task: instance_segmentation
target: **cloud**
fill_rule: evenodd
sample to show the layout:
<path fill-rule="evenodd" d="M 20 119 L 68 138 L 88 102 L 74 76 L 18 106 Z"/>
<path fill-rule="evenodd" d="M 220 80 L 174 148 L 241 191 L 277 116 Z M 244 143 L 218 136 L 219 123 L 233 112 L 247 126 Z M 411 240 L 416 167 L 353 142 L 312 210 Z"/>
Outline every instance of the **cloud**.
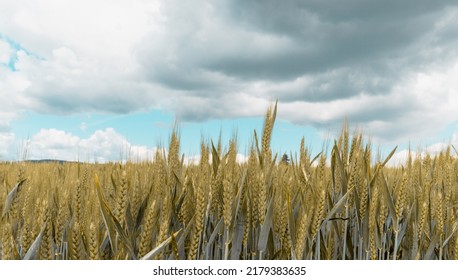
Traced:
<path fill-rule="evenodd" d="M 15 140 L 15 136 L 13 133 L 9 132 L 0 132 L 0 159 L 3 160 L 7 159 L 12 152 L 13 145 Z"/>
<path fill-rule="evenodd" d="M 46 60 L 40 60 L 19 51 L 16 67 L 19 73 L 18 77 L 22 79 L 24 86 L 16 89 L 16 95 L 22 96 L 27 103 L 22 105 L 27 109 L 39 112 L 49 112 L 61 114 L 76 113 L 91 111 L 119 113 L 126 113 L 136 110 L 145 109 L 145 104 L 154 104 L 152 96 L 147 96 L 141 99 L 135 98 L 151 87 L 141 83 L 135 83 L 133 79 L 129 79 L 129 71 L 106 70 L 100 69 L 100 61 L 92 61 L 87 57 L 80 57 L 71 49 L 61 47 L 53 51 L 51 57 Z"/>
<path fill-rule="evenodd" d="M 27 145 L 27 149 L 28 159 L 55 159 L 73 161 L 105 162 L 112 161 L 127 160 L 140 161 L 152 159 L 154 155 L 155 149 L 145 146 L 133 145 L 126 140 L 125 137 L 118 133 L 113 128 L 106 128 L 108 129 L 95 131 L 90 137 L 83 139 L 70 133 L 61 130 L 51 129 L 44 129 L 32 136 Z"/>
<path fill-rule="evenodd" d="M 433 5 L 426 1 L 390 2 L 381 6 L 376 2 L 350 1 L 345 9 L 335 3 L 313 1 L 287 1 L 280 4 L 274 1 L 227 1 L 217 7 L 202 1 L 201 9 L 195 10 L 177 5 L 175 1 L 169 1 L 161 7 L 167 23 L 160 32 L 146 37 L 138 56 L 150 80 L 176 92 L 171 96 L 186 102 L 172 102 L 166 106 L 186 120 L 200 120 L 208 118 L 259 115 L 263 113 L 267 101 L 279 99 L 279 117 L 299 124 L 313 125 L 324 129 L 337 128 L 345 117 L 360 125 L 375 138 L 382 141 L 404 141 L 410 137 L 426 137 L 436 133 L 442 127 L 458 118 L 458 114 L 449 108 L 439 112 L 437 108 L 454 103 L 458 87 L 454 81 L 458 59 L 456 55 L 458 10 L 452 1 L 441 1 Z M 434 86 L 425 85 L 424 80 L 430 79 Z"/>
<path fill-rule="evenodd" d="M 345 115 L 381 141 L 401 141 L 413 137 L 428 137 L 458 118 L 458 113 L 451 104 L 458 104 L 457 64 L 458 30 L 458 7 L 455 1 L 383 1 L 348 0 L 344 7 L 336 1 L 250 1 L 228 0 L 213 2 L 198 0 L 188 3 L 174 0 L 164 1 L 137 0 L 130 3 L 123 1 L 78 1 L 48 0 L 39 4 L 29 0 L 4 2 L 0 14 L 0 32 L 15 40 L 0 40 L 0 61 L 5 74 L 0 77 L 0 130 L 7 130 L 10 123 L 23 111 L 30 111 L 63 115 L 87 112 L 106 112 L 122 114 L 154 108 L 171 111 L 184 121 L 200 121 L 213 118 L 225 118 L 263 115 L 269 101 L 279 99 L 279 117 L 302 125 L 313 125 L 323 129 L 339 127 Z M 14 68 L 4 66 L 14 58 Z"/>
<path fill-rule="evenodd" d="M 7 42 L 3 40 L 0 40 L 0 65 L 3 65 L 4 67 L 8 65 L 10 61 L 10 57 L 12 56 L 13 52 L 13 50 Z"/>
<path fill-rule="evenodd" d="M 0 13 L 0 35 L 1 61 L 13 61 L 12 65 L 2 65 L 2 75 L 0 79 L 1 99 L 9 100 L 6 104 L 1 101 L 0 110 L 10 112 L 30 111 L 53 114 L 70 114 L 86 112 L 108 112 L 122 114 L 155 106 L 155 96 L 148 91 L 154 91 L 156 87 L 141 80 L 136 69 L 136 58 L 132 56 L 132 48 L 148 30 L 154 28 L 154 24 L 147 24 L 157 11 L 157 4 L 153 1 L 136 1 L 129 3 L 122 1 L 113 1 L 108 7 L 104 1 L 60 1 L 48 0 L 39 5 L 32 1 L 22 1 L 3 3 Z"/>
<path fill-rule="evenodd" d="M 438 131 L 457 120 L 458 116 L 455 106 L 458 102 L 458 83 L 455 78 L 458 74 L 458 60 L 443 69 L 432 69 L 421 72 L 417 72 L 406 75 L 386 94 L 375 95 L 368 92 L 363 92 L 357 95 L 342 99 L 336 98 L 332 100 L 319 102 L 305 101 L 296 101 L 280 104 L 279 116 L 299 124 L 308 124 L 316 127 L 336 130 L 346 116 L 352 124 L 357 124 L 363 128 L 366 133 L 383 142 L 388 141 L 392 143 L 414 139 L 419 139 L 437 136 Z M 293 85 L 278 84 L 274 86 L 281 88 Z"/>
<path fill-rule="evenodd" d="M 458 147 L 458 131 L 452 135 L 452 136 L 449 142 L 439 142 L 429 145 L 422 149 L 422 148 L 416 149 L 418 150 L 412 149 L 410 153 L 413 159 L 419 156 L 423 158 L 427 155 L 434 156 L 438 155 L 442 152 L 445 152 L 449 147 L 452 148 L 452 156 L 458 156 L 453 149 L 451 145 L 456 148 Z M 388 163 L 388 166 L 396 166 L 405 165 L 408 159 L 409 155 L 409 150 L 405 149 L 399 151 L 395 153 Z"/>

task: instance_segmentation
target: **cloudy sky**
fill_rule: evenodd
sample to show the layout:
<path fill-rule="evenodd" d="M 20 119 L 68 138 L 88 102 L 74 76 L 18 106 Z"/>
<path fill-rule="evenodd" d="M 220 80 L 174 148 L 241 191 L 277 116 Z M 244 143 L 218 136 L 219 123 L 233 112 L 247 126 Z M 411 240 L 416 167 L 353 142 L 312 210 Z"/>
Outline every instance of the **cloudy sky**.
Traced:
<path fill-rule="evenodd" d="M 373 143 L 385 152 L 399 144 L 401 153 L 409 145 L 434 151 L 448 143 L 458 144 L 458 5 L 455 1 L 403 0 L 346 0 L 286 0 L 282 1 L 224 0 L 213 1 L 139 0 L 42 0 L 0 0 L 0 160 L 22 159 L 25 149 L 29 159 L 50 158 L 95 161 L 117 160 L 127 157 L 149 157 L 156 146 L 166 146 L 172 127 L 178 121 L 182 142 L 182 152 L 190 156 L 198 154 L 200 139 L 217 139 L 221 130 L 224 140 L 237 133 L 242 155 L 250 143 L 254 129 L 261 130 L 262 118 L 268 105 L 278 99 L 278 118 L 273 137 L 273 149 L 278 152 L 297 150 L 301 137 L 318 153 L 323 142 L 336 136 L 345 117 L 370 135 Z"/>

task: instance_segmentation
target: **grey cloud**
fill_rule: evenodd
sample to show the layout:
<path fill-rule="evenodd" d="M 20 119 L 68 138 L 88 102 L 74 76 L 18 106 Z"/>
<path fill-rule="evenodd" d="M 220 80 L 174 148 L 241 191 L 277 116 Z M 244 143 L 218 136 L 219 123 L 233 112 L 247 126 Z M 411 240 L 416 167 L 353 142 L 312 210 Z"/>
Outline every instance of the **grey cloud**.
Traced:
<path fill-rule="evenodd" d="M 422 103 L 415 100 L 416 93 L 403 85 L 410 83 L 415 73 L 433 71 L 438 67 L 447 67 L 455 60 L 458 43 L 457 15 L 458 7 L 455 1 L 364 1 L 360 0 L 348 1 L 262 1 L 228 0 L 209 8 L 200 2 L 199 9 L 180 9 L 178 2 L 168 1 L 164 8 L 169 20 L 163 32 L 145 38 L 136 55 L 148 79 L 174 91 L 173 97 L 180 102 L 170 102 L 165 106 L 187 121 L 202 121 L 206 119 L 258 115 L 260 110 L 244 111 L 240 109 L 251 105 L 234 102 L 242 92 L 256 100 L 278 100 L 283 105 L 299 103 L 318 104 L 324 110 L 337 110 L 325 118 L 294 111 L 282 113 L 280 107 L 279 116 L 298 124 L 312 125 L 321 129 L 338 129 L 345 118 L 370 130 L 372 134 L 380 139 L 395 139 L 418 134 L 417 127 L 422 124 L 423 132 L 432 132 L 444 125 L 443 120 L 425 118 L 421 111 L 425 109 Z M 367 95 L 373 101 L 337 108 L 326 105 L 338 101 L 355 100 Z M 294 109 L 308 111 L 306 105 Z"/>
<path fill-rule="evenodd" d="M 389 93 L 393 85 L 398 80 L 394 73 L 390 73 L 386 67 L 378 67 L 374 65 L 373 67 L 363 67 L 356 69 L 349 67 L 342 68 L 314 75 L 304 76 L 310 81 L 296 88 L 275 89 L 270 93 L 274 96 L 278 96 L 280 101 L 285 102 L 303 101 L 312 102 L 327 102 L 342 99 L 346 99 L 356 95 L 364 94 L 379 95 L 384 95 Z"/>
<path fill-rule="evenodd" d="M 209 81 L 194 73 L 190 69 L 183 71 L 177 71 L 175 70 L 169 71 L 162 69 L 161 71 L 157 71 L 154 75 L 154 78 L 158 80 L 161 84 L 167 86 L 172 89 L 176 90 L 180 90 L 193 91 L 198 90 L 199 92 L 216 87 L 215 83 Z"/>
<path fill-rule="evenodd" d="M 248 79 L 252 80 L 261 79 L 278 80 L 294 78 L 306 74 L 312 74 L 324 72 L 334 68 L 347 66 L 358 67 L 362 64 L 375 63 L 408 55 L 414 55 L 410 51 L 415 47 L 415 43 L 433 28 L 432 22 L 437 13 L 430 12 L 412 17 L 397 18 L 392 20 L 366 19 L 351 18 L 346 21 L 335 22 L 328 19 L 319 17 L 312 23 L 313 27 L 307 27 L 308 22 L 294 26 L 300 30 L 296 30 L 288 26 L 279 30 L 274 28 L 277 24 L 283 26 L 283 18 L 290 23 L 290 18 L 302 18 L 302 14 L 292 7 L 286 12 L 277 12 L 273 7 L 269 14 L 274 15 L 273 23 L 274 27 L 264 24 L 264 21 L 270 21 L 271 17 L 253 10 L 252 26 L 257 24 L 258 32 L 273 32 L 278 36 L 286 36 L 295 44 L 268 58 L 255 56 L 249 57 L 238 56 L 223 58 L 219 60 L 212 61 L 207 67 L 241 79 Z M 276 17 L 279 13 L 281 17 L 276 24 Z M 311 11 L 307 16 L 314 17 Z"/>
<path fill-rule="evenodd" d="M 401 75 L 423 65 L 427 65 L 440 58 L 422 55 L 421 50 L 435 48 L 435 42 L 440 39 L 446 40 L 446 34 L 435 34 L 435 22 L 439 20 L 452 1 L 441 1 L 433 3 L 429 1 L 346 1 L 344 6 L 341 2 L 307 1 L 234 1 L 212 8 L 209 13 L 206 9 L 187 10 L 187 15 L 172 1 L 163 9 L 170 18 L 166 29 L 159 39 L 148 38 L 139 57 L 152 80 L 172 89 L 190 91 L 197 94 L 212 90 L 216 96 L 230 92 L 226 84 L 204 73 L 217 73 L 234 83 L 242 84 L 262 80 L 281 82 L 308 75 L 316 78 L 315 85 L 320 85 L 327 76 L 333 87 L 326 92 L 321 92 L 312 86 L 303 96 L 303 100 L 320 101 L 330 100 L 336 96 L 347 97 L 365 92 L 375 94 L 383 94 L 399 81 Z M 253 44 L 254 36 L 265 36 L 282 42 L 279 48 L 271 50 L 269 45 Z M 334 69 L 350 68 L 356 77 L 350 79 L 344 75 L 329 75 Z M 369 75 L 383 81 L 383 85 L 371 86 Z M 285 94 L 285 100 L 291 99 L 288 95 L 299 96 L 285 92 L 277 92 L 280 98 Z M 212 23 L 223 28 L 219 33 L 213 29 Z M 361 81 L 359 86 L 355 86 L 354 79 Z M 426 36 L 441 37 L 428 40 Z M 201 34 L 208 36 L 204 41 Z"/>
<path fill-rule="evenodd" d="M 317 21 L 333 23 L 354 22 L 385 22 L 402 21 L 409 19 L 436 12 L 448 7 L 456 5 L 456 2 L 452 0 L 442 0 L 433 2 L 428 0 L 411 0 L 399 1 L 393 0 L 383 1 L 351 0 L 343 2 L 338 0 L 325 1 L 315 0 L 301 1 L 303 0 L 286 0 L 281 2 L 273 0 L 260 1 L 250 0 L 231 0 L 229 5 L 231 16 L 255 28 L 265 29 L 283 34 L 286 33 L 300 33 L 310 28 L 307 24 L 311 22 L 307 18 L 313 18 Z"/>
<path fill-rule="evenodd" d="M 153 107 L 172 111 L 184 121 L 201 121 L 206 119 L 261 115 L 261 103 L 277 99 L 285 106 L 300 103 L 318 105 L 323 108 L 336 102 L 352 101 L 366 95 L 376 101 L 336 109 L 340 111 L 325 118 L 288 112 L 280 115 L 296 123 L 326 127 L 340 125 L 343 116 L 370 126 L 377 122 L 399 124 L 399 130 L 392 129 L 398 136 L 409 129 L 400 124 L 413 124 L 408 118 L 417 117 L 416 121 L 426 120 L 418 114 L 423 102 L 393 101 L 393 96 L 416 96 L 405 84 L 409 84 L 416 73 L 445 69 L 457 60 L 458 34 L 458 4 L 454 1 L 404 0 L 371 1 L 361 0 L 337 1 L 308 0 L 262 1 L 247 0 L 197 1 L 189 2 L 168 0 L 161 2 L 160 14 L 163 18 L 157 21 L 158 25 L 139 42 L 127 49 L 123 62 L 111 61 L 111 57 L 99 60 L 93 57 L 85 57 L 85 52 L 61 50 L 60 55 L 42 63 L 27 72 L 32 86 L 23 93 L 37 109 L 65 114 L 86 111 L 102 111 L 122 114 Z M 74 69 L 65 63 L 73 56 L 82 74 L 73 74 Z M 57 82 L 47 82 L 45 77 L 52 76 L 58 71 Z M 123 63 L 132 59 L 127 76 L 124 71 Z M 437 126 L 438 121 L 429 121 L 429 127 Z M 379 131 L 389 131 L 386 125 Z"/>
<path fill-rule="evenodd" d="M 125 114 L 153 107 L 157 103 L 152 96 L 147 94 L 147 90 L 137 85 L 118 83 L 120 84 L 111 84 L 107 82 L 99 84 L 95 82 L 90 84 L 73 87 L 62 86 L 54 83 L 42 85 L 42 88 L 34 89 L 30 89 L 27 91 L 29 98 L 34 100 L 34 108 L 29 108 L 43 113 L 48 112 L 52 112 L 58 114 L 69 114 L 95 111 L 100 112 L 120 114 Z"/>
<path fill-rule="evenodd" d="M 231 111 L 231 102 L 226 99 L 227 95 L 219 96 L 219 98 L 203 97 L 182 95 L 172 102 L 172 104 L 168 104 L 168 107 L 172 109 L 177 115 L 181 121 L 204 121 L 210 118 L 227 118 L 235 116 Z"/>

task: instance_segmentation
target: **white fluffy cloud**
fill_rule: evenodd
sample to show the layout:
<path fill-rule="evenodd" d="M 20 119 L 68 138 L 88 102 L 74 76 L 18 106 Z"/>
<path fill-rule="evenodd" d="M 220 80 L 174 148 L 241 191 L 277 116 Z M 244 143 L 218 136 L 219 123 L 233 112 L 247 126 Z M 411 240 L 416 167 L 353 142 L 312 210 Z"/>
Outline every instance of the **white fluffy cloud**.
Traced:
<path fill-rule="evenodd" d="M 133 54 L 133 50 L 147 32 L 154 30 L 159 6 L 156 1 L 110 1 L 109 5 L 104 0 L 86 1 L 63 1 L 47 0 L 40 3 L 28 0 L 12 1 L 1 1 L 0 18 L 0 92 L 0 111 L 11 113 L 6 116 L 1 116 L 0 121 L 8 122 L 17 117 L 17 112 L 28 111 L 65 114 L 87 112 L 108 112 L 125 113 L 141 109 L 149 108 L 155 105 L 154 96 L 148 91 L 154 91 L 156 87 L 142 80 L 141 75 L 137 70 L 137 59 Z M 14 62 L 13 68 L 6 64 L 10 61 Z"/>
<path fill-rule="evenodd" d="M 388 93 L 383 95 L 373 95 L 364 93 L 345 99 L 338 99 L 325 102 L 309 102 L 299 101 L 283 104 L 279 116 L 297 123 L 307 123 L 319 127 L 340 126 L 343 119 L 347 116 L 351 123 L 356 123 L 362 126 L 366 133 L 381 141 L 394 143 L 415 138 L 427 140 L 431 135 L 437 135 L 439 130 L 458 119 L 458 112 L 455 107 L 458 102 L 458 61 L 440 70 L 433 69 L 408 75 Z"/>
<path fill-rule="evenodd" d="M 133 145 L 126 140 L 123 136 L 110 127 L 106 129 L 97 131 L 88 138 L 84 139 L 61 130 L 51 129 L 44 129 L 32 136 L 27 145 L 27 151 L 28 159 L 53 159 L 73 161 L 78 161 L 100 162 L 128 160 L 137 161 L 152 159 L 154 155 L 155 149 L 144 146 Z"/>
<path fill-rule="evenodd" d="M 15 137 L 13 133 L 5 132 L 7 133 L 1 133 L 0 131 L 0 160 L 8 159 L 9 155 L 12 153 L 15 139 Z"/>
<path fill-rule="evenodd" d="M 416 149 L 413 147 L 410 152 L 406 149 L 396 152 L 388 163 L 389 166 L 396 166 L 405 165 L 408 159 L 410 153 L 413 159 L 420 155 L 423 159 L 427 154 L 434 156 L 446 151 L 451 144 L 456 149 L 458 149 L 458 132 L 453 134 L 453 135 L 449 142 L 439 142 L 429 145 L 422 149 Z M 453 148 L 452 150 L 453 156 L 458 156 Z"/>

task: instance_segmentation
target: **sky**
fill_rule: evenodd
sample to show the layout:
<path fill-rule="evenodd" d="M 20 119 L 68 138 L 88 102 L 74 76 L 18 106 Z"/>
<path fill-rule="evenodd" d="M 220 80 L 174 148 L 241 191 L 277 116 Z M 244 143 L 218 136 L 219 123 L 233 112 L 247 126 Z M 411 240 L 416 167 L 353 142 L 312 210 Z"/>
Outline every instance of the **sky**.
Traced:
<path fill-rule="evenodd" d="M 216 141 L 221 133 L 224 144 L 236 134 L 241 160 L 249 149 L 255 128 L 260 135 L 264 115 L 269 105 L 278 100 L 278 114 L 272 138 L 272 148 L 276 153 L 297 152 L 302 137 L 314 153 L 318 153 L 337 136 L 345 119 L 368 136 L 375 148 L 387 155 L 397 144 L 398 151 L 393 160 L 402 159 L 408 148 L 435 153 L 450 143 L 458 147 L 458 5 L 455 1 L 403 0 L 358 0 L 336 1 L 306 0 L 262 1 L 244 0 L 188 1 L 166 0 L 41 0 L 0 0 L 0 160 L 43 159 L 81 160 L 102 162 L 129 159 L 151 159 L 157 147 L 167 147 L 172 130 L 177 127 L 181 137 L 181 150 L 189 159 L 198 158 L 200 141 Z"/>

